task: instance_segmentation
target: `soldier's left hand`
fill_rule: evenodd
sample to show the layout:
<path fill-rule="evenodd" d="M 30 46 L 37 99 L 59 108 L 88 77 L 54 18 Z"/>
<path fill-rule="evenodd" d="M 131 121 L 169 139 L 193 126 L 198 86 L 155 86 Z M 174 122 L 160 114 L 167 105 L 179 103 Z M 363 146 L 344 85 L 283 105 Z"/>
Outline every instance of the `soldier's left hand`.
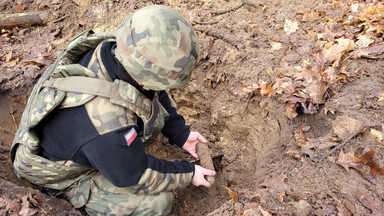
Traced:
<path fill-rule="evenodd" d="M 198 158 L 198 156 L 196 152 L 196 147 L 197 143 L 201 142 L 203 143 L 207 143 L 207 141 L 199 132 L 191 131 L 188 138 L 182 147 L 184 149 L 192 155 L 193 157 Z"/>

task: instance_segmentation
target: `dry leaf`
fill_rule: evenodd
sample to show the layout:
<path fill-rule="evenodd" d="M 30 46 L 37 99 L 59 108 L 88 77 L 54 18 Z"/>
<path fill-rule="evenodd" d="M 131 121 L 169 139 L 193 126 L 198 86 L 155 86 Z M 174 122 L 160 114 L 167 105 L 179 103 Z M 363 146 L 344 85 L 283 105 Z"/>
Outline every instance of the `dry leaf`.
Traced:
<path fill-rule="evenodd" d="M 303 14 L 302 22 L 303 21 L 308 21 L 312 22 L 317 19 L 319 18 L 319 13 L 314 11 L 305 11 Z"/>
<path fill-rule="evenodd" d="M 21 2 L 23 1 L 19 1 L 17 2 L 15 7 L 18 9 L 19 13 L 23 13 L 25 9 L 26 5 Z"/>
<path fill-rule="evenodd" d="M 274 92 L 273 87 L 270 85 L 265 85 L 261 87 L 260 92 L 261 96 L 268 95 L 269 99 L 270 98 L 273 96 Z"/>
<path fill-rule="evenodd" d="M 296 103 L 293 104 L 291 101 L 287 101 L 284 106 L 285 110 L 285 113 L 284 113 L 288 118 L 292 120 L 294 118 L 298 116 L 298 112 L 297 114 L 296 109 L 298 106 L 298 104 Z"/>
<path fill-rule="evenodd" d="M 274 41 L 270 42 L 271 48 L 272 46 L 271 50 L 275 50 L 273 51 L 278 50 L 282 48 L 282 44 L 277 42 L 272 42 Z"/>
<path fill-rule="evenodd" d="M 375 177 L 377 174 L 384 175 L 384 169 L 380 167 L 377 163 L 373 161 L 373 158 L 375 154 L 379 149 L 377 148 L 373 148 L 368 152 L 359 157 L 354 157 L 355 153 L 358 148 L 355 148 L 345 155 L 342 150 L 339 155 L 339 157 L 337 163 L 342 166 L 343 166 L 348 172 L 350 167 L 354 168 L 355 169 L 359 172 L 360 172 L 362 176 L 372 183 L 375 183 Z M 363 165 L 367 165 L 371 168 L 368 174 L 364 169 Z"/>
<path fill-rule="evenodd" d="M 365 35 L 361 35 L 356 38 L 358 39 L 356 43 L 356 44 L 358 47 L 359 48 L 363 48 L 367 47 L 375 41 L 369 36 Z"/>
<path fill-rule="evenodd" d="M 287 35 L 289 35 L 297 31 L 298 29 L 298 22 L 293 20 L 286 19 L 285 22 L 284 27 L 284 31 L 285 31 Z"/>
<path fill-rule="evenodd" d="M 356 133 L 363 126 L 361 122 L 348 116 L 344 115 L 345 116 L 338 116 L 335 121 L 334 119 L 333 125 L 333 129 L 335 134 L 339 137 L 344 140 L 349 136 L 352 134 Z"/>
<path fill-rule="evenodd" d="M 380 43 L 382 44 L 376 44 L 372 46 L 364 48 L 361 48 L 352 52 L 351 54 L 352 58 L 362 58 L 360 57 L 376 59 L 380 58 L 384 58 L 384 54 L 383 56 L 384 50 L 384 44 Z"/>
<path fill-rule="evenodd" d="M 342 203 L 340 200 L 334 197 L 332 197 L 336 200 L 337 206 L 336 205 L 338 212 L 338 216 L 353 216 L 353 212 L 347 207 L 350 206 L 351 206 L 351 204 L 347 202 Z"/>
<path fill-rule="evenodd" d="M 383 202 L 382 198 L 376 193 L 372 193 L 371 195 L 365 195 L 360 192 L 357 195 L 357 199 L 366 207 L 372 211 L 372 214 L 370 215 L 384 215 Z"/>
<path fill-rule="evenodd" d="M 354 44 L 353 40 L 347 38 L 341 37 L 343 38 L 336 39 L 337 43 L 332 45 L 330 48 L 324 48 L 322 53 L 323 53 L 325 59 L 327 59 L 331 62 L 338 60 L 347 52 L 354 48 L 355 44 Z"/>
<path fill-rule="evenodd" d="M 286 177 L 285 174 L 282 174 L 274 178 L 270 178 L 265 180 L 260 186 L 266 187 L 267 188 L 278 194 L 279 198 L 279 200 L 281 203 L 285 200 L 284 199 L 285 194 L 292 196 L 295 200 L 299 198 L 295 195 L 293 193 L 290 188 L 285 182 Z"/>
<path fill-rule="evenodd" d="M 31 216 L 37 213 L 38 209 L 32 208 L 31 209 L 30 204 L 28 200 L 28 195 L 25 195 L 21 196 L 20 194 L 16 196 L 21 200 L 22 204 L 22 208 L 21 209 L 18 213 L 18 215 L 25 216 Z"/>
<path fill-rule="evenodd" d="M 224 187 L 228 192 L 231 198 L 233 199 L 234 203 L 237 203 L 238 201 L 238 197 L 236 192 L 232 190 L 228 187 L 224 186 Z"/>
<path fill-rule="evenodd" d="M 304 133 L 302 129 L 300 129 L 299 133 L 294 135 L 294 137 L 296 141 L 296 145 L 300 147 L 301 147 L 309 140 Z"/>
<path fill-rule="evenodd" d="M 13 67 L 19 62 L 20 58 L 21 57 L 19 57 L 15 59 L 10 61 L 5 64 L 4 63 L 4 67 L 9 68 Z"/>
<path fill-rule="evenodd" d="M 10 51 L 6 56 L 5 58 L 5 62 L 9 62 L 10 60 L 11 58 L 12 60 L 13 52 L 14 51 Z"/>
<path fill-rule="evenodd" d="M 380 141 L 384 140 L 383 139 L 383 133 L 380 131 L 373 129 L 371 129 L 370 132 L 371 135 L 376 139 Z"/>
<path fill-rule="evenodd" d="M 328 149 L 330 148 L 338 145 L 338 143 L 330 141 L 328 137 L 317 137 L 319 138 L 314 138 L 308 139 L 307 137 L 307 141 L 301 146 L 301 150 L 300 152 L 309 156 L 312 161 L 315 157 L 316 152 L 320 150 Z"/>

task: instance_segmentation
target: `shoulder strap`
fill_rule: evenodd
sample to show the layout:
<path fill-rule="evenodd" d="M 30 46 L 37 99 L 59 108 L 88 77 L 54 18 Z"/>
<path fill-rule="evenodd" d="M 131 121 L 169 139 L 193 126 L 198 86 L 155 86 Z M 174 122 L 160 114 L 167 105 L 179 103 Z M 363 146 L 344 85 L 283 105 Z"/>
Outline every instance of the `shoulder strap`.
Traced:
<path fill-rule="evenodd" d="M 105 80 L 94 78 L 78 76 L 71 76 L 73 77 L 57 78 L 46 81 L 42 84 L 43 87 L 47 87 L 56 89 L 62 91 L 69 92 L 82 93 L 105 97 L 109 98 L 113 98 L 119 88 L 119 84 L 115 83 Z"/>
<path fill-rule="evenodd" d="M 44 82 L 42 86 L 56 89 L 61 91 L 87 94 L 109 98 L 111 99 L 111 102 L 118 104 L 127 108 L 132 109 L 133 106 L 139 109 L 138 111 L 145 119 L 149 118 L 148 114 L 150 114 L 152 109 L 152 101 L 147 98 L 138 90 L 130 84 L 126 82 L 119 80 L 115 80 L 115 82 L 94 78 L 89 77 L 75 76 L 69 76 L 71 77 L 59 78 L 55 78 Z M 148 113 L 147 115 L 144 113 Z"/>

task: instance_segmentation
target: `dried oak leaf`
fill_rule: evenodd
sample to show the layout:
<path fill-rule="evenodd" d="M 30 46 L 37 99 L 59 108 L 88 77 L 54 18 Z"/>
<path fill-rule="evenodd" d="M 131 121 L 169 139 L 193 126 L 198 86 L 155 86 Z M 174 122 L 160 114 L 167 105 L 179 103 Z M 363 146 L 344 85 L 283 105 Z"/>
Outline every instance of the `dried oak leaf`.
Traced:
<path fill-rule="evenodd" d="M 339 157 L 337 163 L 338 164 L 342 166 L 347 170 L 348 172 L 351 167 L 355 169 L 359 172 L 360 172 L 362 176 L 372 183 L 376 183 L 375 177 L 377 174 L 384 175 L 384 169 L 380 167 L 377 163 L 373 161 L 374 154 L 380 149 L 376 148 L 372 148 L 369 152 L 367 152 L 359 157 L 355 157 L 355 153 L 358 148 L 355 148 L 345 155 L 343 151 L 340 152 Z M 363 165 L 367 165 L 370 169 L 369 173 L 367 173 L 364 169 Z"/>
<path fill-rule="evenodd" d="M 360 192 L 357 195 L 357 199 L 366 207 L 372 211 L 372 214 L 370 215 L 384 215 L 383 202 L 381 197 L 376 193 L 365 195 Z"/>
<path fill-rule="evenodd" d="M 282 44 L 278 42 L 271 41 L 270 44 L 272 48 L 270 49 L 274 51 L 281 49 L 282 48 Z"/>
<path fill-rule="evenodd" d="M 292 101 L 287 101 L 284 106 L 285 110 L 285 113 L 284 113 L 288 118 L 292 120 L 294 118 L 298 116 L 298 112 L 297 114 L 296 109 L 298 106 L 298 104 L 296 103 L 292 103 Z"/>
<path fill-rule="evenodd" d="M 337 199 L 336 198 L 337 207 L 336 205 L 338 212 L 338 216 L 351 216 L 353 215 L 353 211 L 351 211 L 349 207 L 353 207 L 352 208 L 354 207 L 349 203 L 344 202 L 344 203 Z"/>
<path fill-rule="evenodd" d="M 21 200 L 22 204 L 22 208 L 21 209 L 18 213 L 18 215 L 25 216 L 31 216 L 36 214 L 38 210 L 38 209 L 30 207 L 30 198 L 33 198 L 29 195 L 24 195 L 18 194 L 17 197 Z"/>
<path fill-rule="evenodd" d="M 5 69 L 6 68 L 10 68 L 13 67 L 19 62 L 20 58 L 21 57 L 17 57 L 17 58 L 10 61 L 4 64 Z"/>
<path fill-rule="evenodd" d="M 351 57 L 355 59 L 364 57 L 365 58 L 379 59 L 384 57 L 383 52 L 384 54 L 384 44 L 382 43 L 378 44 L 376 44 L 369 47 L 361 48 L 356 50 L 351 53 Z"/>
<path fill-rule="evenodd" d="M 237 203 L 238 201 L 238 197 L 237 193 L 228 187 L 224 186 L 224 187 L 228 192 L 232 199 L 233 199 L 234 203 Z"/>
<path fill-rule="evenodd" d="M 361 35 L 356 38 L 358 39 L 356 43 L 356 44 L 358 47 L 359 48 L 363 48 L 367 47 L 374 42 L 374 38 L 373 40 L 370 36 L 366 35 Z"/>
<path fill-rule="evenodd" d="M 316 138 L 308 139 L 308 141 L 302 146 L 301 151 L 301 153 L 307 154 L 310 158 L 312 160 L 314 159 L 316 151 L 327 149 L 338 145 L 338 143 L 330 141 L 328 137 L 318 137 L 320 138 Z"/>
<path fill-rule="evenodd" d="M 374 130 L 376 129 L 372 129 L 371 128 L 370 133 L 373 137 L 379 141 L 382 141 L 383 139 L 383 135 L 382 131 Z"/>
<path fill-rule="evenodd" d="M 337 43 L 328 48 L 324 47 L 322 52 L 324 56 L 324 58 L 329 60 L 330 62 L 339 61 L 344 54 L 354 48 L 355 45 L 353 40 L 347 38 L 341 37 L 343 38 L 336 39 Z"/>
<path fill-rule="evenodd" d="M 284 27 L 284 31 L 285 31 L 287 35 L 289 35 L 297 31 L 298 29 L 298 22 L 293 20 L 286 19 L 285 22 Z"/>
<path fill-rule="evenodd" d="M 294 135 L 294 137 L 296 141 L 296 145 L 300 147 L 300 148 L 306 144 L 309 139 L 307 137 L 304 133 L 302 129 L 300 129 L 299 133 Z"/>
<path fill-rule="evenodd" d="M 261 96 L 269 95 L 268 96 L 270 99 L 274 94 L 273 86 L 271 85 L 265 85 L 261 87 L 260 92 Z"/>
<path fill-rule="evenodd" d="M 285 194 L 292 196 L 295 200 L 299 200 L 298 196 L 297 196 L 292 192 L 290 187 L 285 183 L 285 179 L 287 178 L 285 174 L 282 174 L 274 178 L 270 178 L 265 180 L 260 186 L 268 188 L 268 189 L 277 194 L 281 203 L 285 200 L 284 199 Z"/>

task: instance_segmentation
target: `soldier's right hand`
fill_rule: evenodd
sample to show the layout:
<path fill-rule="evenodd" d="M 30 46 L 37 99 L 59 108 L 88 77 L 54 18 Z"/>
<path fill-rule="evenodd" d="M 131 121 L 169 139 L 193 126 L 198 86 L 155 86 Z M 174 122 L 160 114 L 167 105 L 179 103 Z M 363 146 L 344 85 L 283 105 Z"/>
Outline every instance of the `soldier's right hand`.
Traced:
<path fill-rule="evenodd" d="M 215 175 L 215 171 L 204 168 L 198 165 L 195 165 L 195 170 L 193 178 L 191 182 L 191 184 L 196 185 L 194 186 L 199 186 L 201 185 L 207 187 L 208 189 L 211 185 L 205 178 L 204 176 L 213 176 Z"/>

